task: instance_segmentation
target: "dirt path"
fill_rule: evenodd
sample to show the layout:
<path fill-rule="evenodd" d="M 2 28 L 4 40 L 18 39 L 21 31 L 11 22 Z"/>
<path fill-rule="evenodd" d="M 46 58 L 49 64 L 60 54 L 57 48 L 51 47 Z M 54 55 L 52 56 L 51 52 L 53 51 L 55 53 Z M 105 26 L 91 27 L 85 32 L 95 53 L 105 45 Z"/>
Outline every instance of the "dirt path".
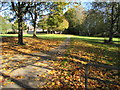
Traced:
<path fill-rule="evenodd" d="M 6 70 L 4 70 L 0 71 L 1 72 L 3 73 L 8 73 L 6 76 L 5 74 L 3 74 L 4 79 L 5 78 L 7 78 L 11 81 L 15 83 L 9 83 L 6 85 L 4 85 L 8 82 L 6 81 L 3 82 L 3 87 L 2 85 L 3 90 L 5 90 L 7 88 L 22 88 L 20 89 L 25 88 L 37 88 L 42 86 L 46 84 L 47 80 L 48 73 L 52 70 L 54 70 L 54 68 L 49 65 L 52 63 L 48 62 L 48 60 L 52 60 L 56 58 L 56 56 L 60 56 L 64 55 L 64 53 L 66 50 L 70 42 L 70 37 L 68 37 L 59 47 L 55 48 L 48 52 L 44 53 L 41 52 L 29 54 L 34 56 L 31 58 L 30 58 L 25 55 L 17 55 L 11 56 L 13 57 L 9 59 L 10 62 L 10 59 L 13 63 L 13 65 L 11 65 L 15 68 L 10 72 L 6 72 Z M 14 62 L 22 62 L 21 66 L 17 67 L 16 64 L 14 67 Z M 5 65 L 7 65 L 7 63 L 3 63 L 5 64 L 4 66 L 3 64 L 1 68 L 4 68 Z M 8 59 L 6 58 L 10 56 L 3 57 L 4 61 L 6 59 Z M 22 63 L 23 61 L 26 63 Z M 40 59 L 38 58 L 39 56 L 40 58 Z M 34 61 L 32 60 L 35 59 Z M 8 74 L 9 76 L 7 76 Z M 17 81 L 16 79 L 17 77 Z"/>

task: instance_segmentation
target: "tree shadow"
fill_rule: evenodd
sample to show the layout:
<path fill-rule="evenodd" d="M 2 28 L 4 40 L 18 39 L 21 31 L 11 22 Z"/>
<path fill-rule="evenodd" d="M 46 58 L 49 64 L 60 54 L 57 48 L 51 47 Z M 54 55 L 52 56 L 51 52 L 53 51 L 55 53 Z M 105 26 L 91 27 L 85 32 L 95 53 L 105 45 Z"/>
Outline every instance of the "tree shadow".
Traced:
<path fill-rule="evenodd" d="M 29 62 L 29 63 L 23 63 L 23 65 L 21 64 L 21 66 L 17 67 L 16 68 L 13 68 L 13 70 L 11 72 L 15 70 L 20 69 L 20 68 L 27 67 L 28 65 L 35 66 L 35 67 L 45 68 L 45 69 L 49 69 L 49 70 L 56 70 L 56 69 L 52 69 L 48 67 L 39 66 L 41 65 L 37 66 L 37 65 L 34 65 L 35 63 L 37 63 L 37 62 L 41 62 L 41 61 L 49 61 L 50 60 L 56 61 L 56 58 L 57 56 L 56 56 L 53 58 L 53 55 L 55 55 L 56 53 L 55 51 L 49 51 L 49 52 L 45 53 L 47 56 L 43 56 L 38 53 L 40 55 L 34 55 L 37 54 L 37 53 L 31 53 L 30 55 L 29 53 L 25 53 L 26 52 L 19 51 L 15 49 L 12 49 L 12 48 L 8 48 L 17 52 L 20 53 L 20 55 L 28 55 L 28 56 L 32 56 L 32 57 L 40 57 L 40 59 L 37 59 L 37 60 L 32 60 L 32 62 Z M 16 61 L 16 60 L 13 61 L 12 62 L 20 62 L 19 59 Z M 10 60 L 1 64 L 9 63 L 10 62 Z M 57 70 L 65 71 L 64 69 L 57 69 Z M 31 59 L 31 58 L 27 58 L 27 59 Z M 70 61 L 73 62 L 73 61 Z M 30 60 L 29 60 L 30 61 Z M 24 65 L 25 64 L 25 65 Z M 67 70 L 66 71 L 67 71 Z"/>
<path fill-rule="evenodd" d="M 5 35 L 3 39 L 2 37 L 2 42 L 10 42 L 11 40 L 15 42 L 17 42 L 16 38 L 18 37 L 12 37 L 10 36 L 9 38 L 6 36 Z"/>
<path fill-rule="evenodd" d="M 13 50 L 20 53 L 21 55 L 29 55 L 29 56 L 33 56 L 33 57 L 40 57 L 42 60 L 46 61 L 46 60 L 51 60 L 51 59 L 53 55 L 57 53 L 53 51 L 47 52 L 46 51 L 43 51 L 43 52 L 46 52 L 46 53 L 48 56 L 41 56 L 41 55 L 29 54 L 29 53 L 26 53 L 21 51 L 18 51 L 18 50 L 10 48 L 9 49 Z M 40 59 L 37 59 L 38 60 L 32 61 L 32 63 L 27 63 L 26 66 L 23 67 L 29 66 L 28 65 L 31 65 L 36 67 L 46 68 L 46 69 L 54 70 L 48 67 L 42 67 L 42 66 L 33 65 L 34 63 L 36 63 L 36 62 L 40 62 L 41 60 Z M 96 63 L 96 62 L 90 60 L 86 60 L 85 58 L 75 57 L 74 56 L 71 56 L 72 58 L 75 58 L 81 60 L 81 61 L 89 62 L 90 61 L 90 62 Z M 56 69 L 56 70 L 62 70 L 65 71 L 64 69 Z M 75 61 L 71 61 L 71 62 L 79 63 Z M 23 66 L 16 68 L 17 70 L 18 68 L 22 68 Z M 99 62 L 97 62 L 98 64 L 103 64 L 103 63 L 99 63 Z M 79 46 L 74 46 L 79 48 Z M 89 48 L 86 47 L 89 50 Z M 94 49 L 94 48 L 91 48 L 91 49 Z M 78 69 L 81 69 L 81 68 L 78 68 Z M 56 59 L 54 59 L 55 61 Z M 67 46 L 64 46 L 67 47 Z M 100 49 L 98 48 L 98 49 Z M 81 63 L 80 64 L 81 65 Z M 112 52 L 113 53 L 113 52 Z M 53 60 L 53 59 L 52 59 Z M 64 60 L 63 60 L 64 61 Z M 83 68 L 82 68 L 83 69 Z M 77 70 L 77 69 L 76 69 Z M 67 70 L 68 71 L 68 70 Z M 26 87 L 26 86 L 25 87 Z"/>
<path fill-rule="evenodd" d="M 105 41 L 102 39 L 88 39 L 84 38 L 80 38 L 78 39 L 80 40 L 86 41 L 93 44 L 98 44 L 96 45 L 102 44 L 99 46 L 104 45 L 109 45 L 111 47 L 120 47 L 120 40 L 116 41 L 112 41 L 114 42 L 110 44 L 109 42 L 108 44 L 103 42 Z M 79 38 L 74 38 L 72 39 L 77 39 Z"/>
<path fill-rule="evenodd" d="M 9 79 L 13 82 L 14 82 L 18 85 L 23 88 L 33 88 L 31 86 L 24 84 L 24 83 L 17 80 L 5 74 L 0 72 L 0 73 L 4 78 L 8 78 Z"/>
<path fill-rule="evenodd" d="M 90 40 L 82 38 L 78 39 L 79 38 L 73 38 L 73 40 L 77 40 L 79 42 L 82 40 L 94 45 L 99 46 L 104 48 L 95 47 L 97 48 L 90 46 L 92 47 L 87 46 L 89 47 L 81 45 L 77 46 L 79 45 L 74 45 L 73 47 L 77 48 L 81 48 L 82 51 L 83 49 L 83 51 L 88 53 L 92 53 L 97 56 L 98 56 L 102 55 L 103 57 L 104 55 L 108 57 L 112 57 L 116 60 L 109 60 L 109 59 L 105 61 L 107 61 L 113 63 L 118 63 L 115 61 L 119 58 L 115 56 L 120 56 L 118 55 L 119 51 L 115 52 L 117 51 L 113 51 L 105 48 L 109 48 L 107 47 L 108 43 L 107 45 L 100 42 L 99 43 L 100 40 L 93 39 L 92 41 L 92 39 Z M 112 48 L 116 47 L 114 48 L 118 47 L 119 49 L 120 45 L 118 44 L 109 44 L 109 47 L 114 47 Z M 99 52 L 99 54 L 99 55 L 98 54 L 98 53 L 95 52 Z M 102 46 L 105 45 L 107 46 Z"/>

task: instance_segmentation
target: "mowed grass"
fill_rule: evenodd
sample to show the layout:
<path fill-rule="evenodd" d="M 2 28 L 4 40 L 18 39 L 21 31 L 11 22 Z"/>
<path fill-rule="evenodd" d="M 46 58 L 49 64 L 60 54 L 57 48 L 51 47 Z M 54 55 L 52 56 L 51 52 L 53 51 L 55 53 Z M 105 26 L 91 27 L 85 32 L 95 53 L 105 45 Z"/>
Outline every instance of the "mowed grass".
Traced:
<path fill-rule="evenodd" d="M 114 44 L 104 44 L 103 41 L 104 43 L 104 38 L 100 37 L 95 37 L 79 36 L 73 36 L 75 35 L 71 36 L 71 46 L 69 52 L 70 50 L 70 54 L 73 58 L 75 56 L 84 58 L 90 60 L 97 62 L 104 63 L 102 64 L 114 65 L 118 65 L 118 67 L 120 63 L 119 56 L 120 50 L 119 52 L 120 44 L 120 38 L 113 38 L 113 40 Z"/>
<path fill-rule="evenodd" d="M 37 37 L 45 39 L 45 38 L 48 39 L 52 39 L 61 38 L 65 38 L 69 36 L 70 35 L 57 34 L 38 34 Z M 0 34 L 1 37 L 18 37 L 18 34 Z M 23 34 L 23 37 L 32 37 L 34 35 L 30 34 Z"/>

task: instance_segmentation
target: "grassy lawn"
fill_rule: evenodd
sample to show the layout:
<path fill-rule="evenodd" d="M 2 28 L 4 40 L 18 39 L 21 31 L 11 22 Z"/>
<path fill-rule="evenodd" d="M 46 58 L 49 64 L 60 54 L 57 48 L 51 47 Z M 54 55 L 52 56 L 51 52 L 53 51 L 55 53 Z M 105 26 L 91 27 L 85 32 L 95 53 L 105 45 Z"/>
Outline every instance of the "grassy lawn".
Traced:
<path fill-rule="evenodd" d="M 38 34 L 37 36 L 41 38 L 47 38 L 47 39 L 51 38 L 49 39 L 54 38 L 65 38 L 70 35 L 66 35 L 56 34 Z M 17 37 L 19 35 L 17 34 L 0 34 L 1 37 Z M 34 35 L 30 34 L 23 34 L 24 37 L 32 37 Z"/>
<path fill-rule="evenodd" d="M 71 44 L 70 55 L 74 54 L 74 56 L 76 52 L 76 56 L 81 57 L 92 60 L 97 62 L 101 62 L 101 63 L 113 65 L 118 64 L 119 59 L 118 55 L 120 46 L 120 39 L 118 38 L 113 38 L 113 42 L 116 44 L 103 44 L 104 38 L 98 37 L 93 37 L 77 36 L 73 36 L 71 37 L 72 39 Z"/>

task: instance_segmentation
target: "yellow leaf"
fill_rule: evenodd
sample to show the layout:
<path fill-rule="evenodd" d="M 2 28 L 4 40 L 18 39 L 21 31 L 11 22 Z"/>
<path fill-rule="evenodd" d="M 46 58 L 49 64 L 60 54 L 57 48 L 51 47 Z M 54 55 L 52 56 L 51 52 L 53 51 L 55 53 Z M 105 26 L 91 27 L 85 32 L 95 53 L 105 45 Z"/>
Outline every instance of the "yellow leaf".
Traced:
<path fill-rule="evenodd" d="M 51 74 L 54 74 L 55 72 L 55 70 L 53 70 L 47 73 Z"/>
<path fill-rule="evenodd" d="M 57 83 L 55 84 L 60 85 L 60 82 L 58 81 L 55 82 Z"/>
<path fill-rule="evenodd" d="M 51 85 L 55 85 L 55 83 L 53 81 Z"/>

